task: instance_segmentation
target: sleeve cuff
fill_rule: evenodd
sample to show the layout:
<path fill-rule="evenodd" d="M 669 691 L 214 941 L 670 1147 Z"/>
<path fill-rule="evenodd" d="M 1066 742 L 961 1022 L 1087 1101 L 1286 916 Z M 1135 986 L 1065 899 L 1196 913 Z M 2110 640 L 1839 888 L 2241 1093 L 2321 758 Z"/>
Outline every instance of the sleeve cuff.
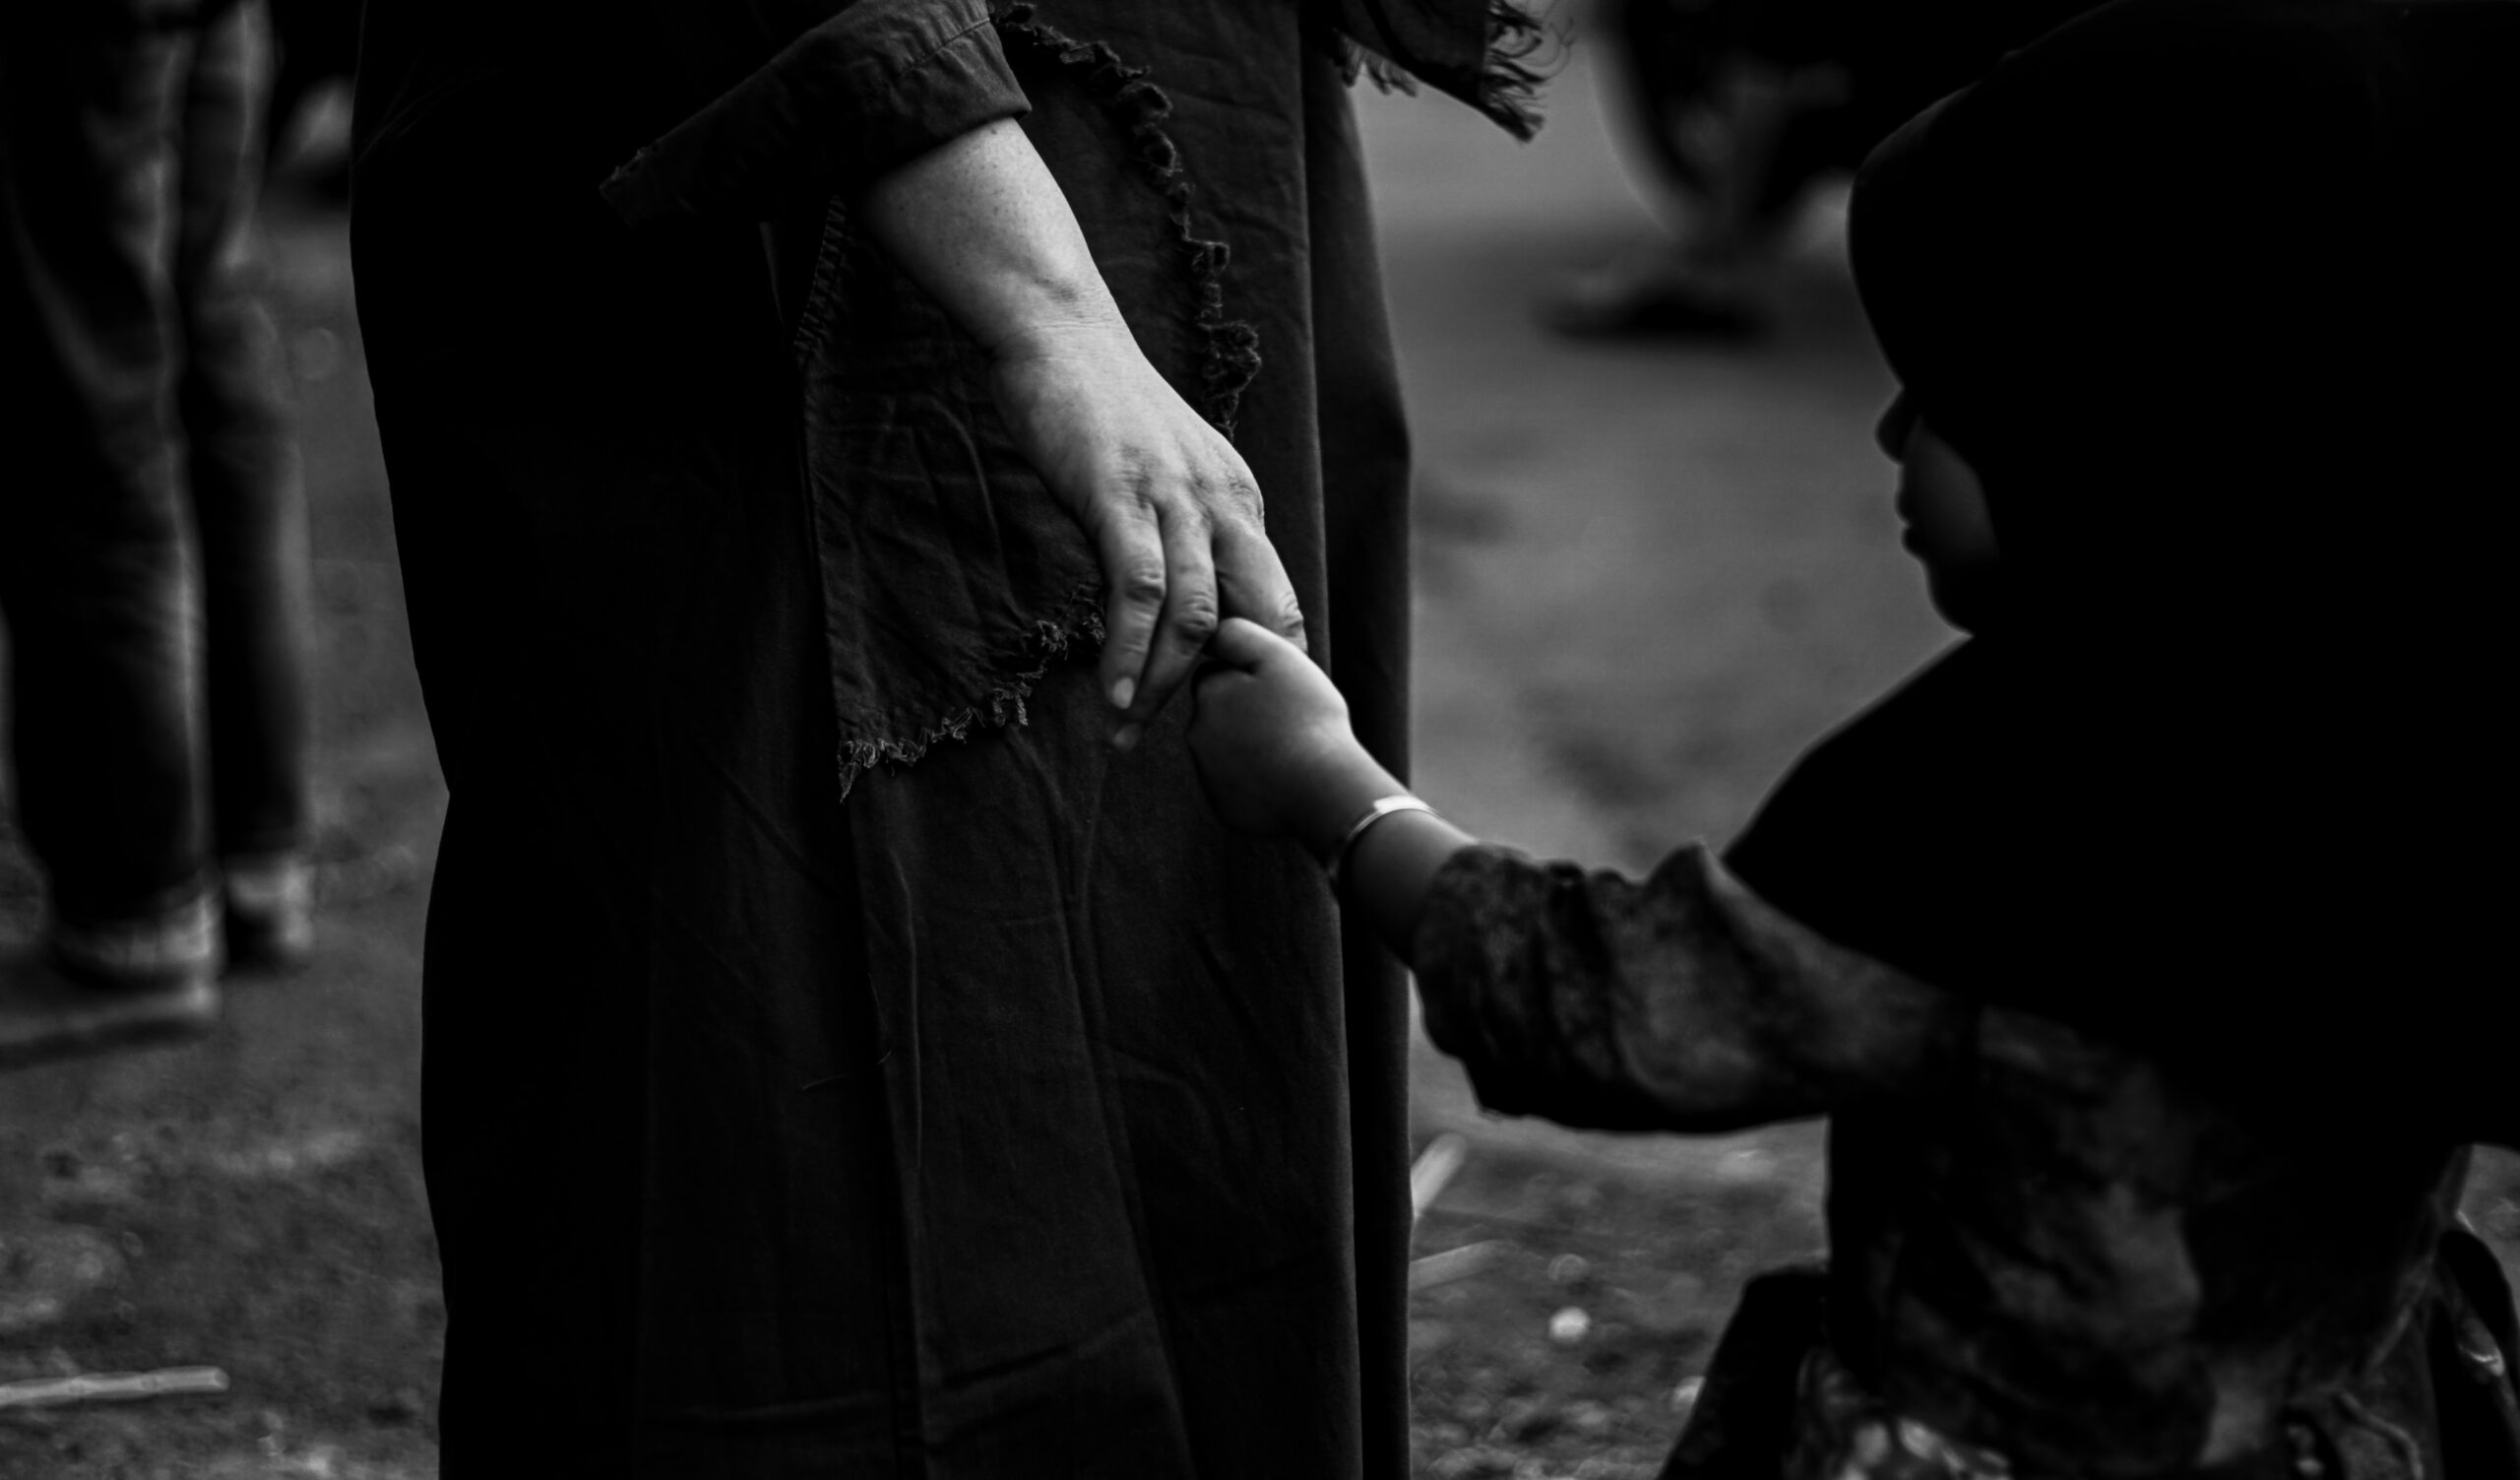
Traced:
<path fill-rule="evenodd" d="M 1435 874 L 1414 936 L 1412 956 L 1428 1038 L 1438 1049 L 1463 1062 L 1483 1107 L 1507 1113 L 1524 1113 L 1509 1070 L 1520 1056 L 1547 1037 L 1534 1019 L 1530 973 L 1520 972 L 1529 926 L 1541 910 L 1544 877 L 1529 859 L 1493 844 L 1479 844 L 1457 851 Z"/>
<path fill-rule="evenodd" d="M 1432 881 L 1412 940 L 1411 960 L 1421 993 L 1450 1006 L 1457 994 L 1475 994 L 1483 981 L 1485 933 L 1481 916 L 1501 860 L 1501 850 L 1490 844 L 1478 844 L 1457 851 L 1438 870 Z M 1439 1042 L 1437 1046 L 1459 1058 L 1462 1050 Z M 1453 1013 L 1437 1012 L 1450 1028 Z"/>
<path fill-rule="evenodd" d="M 921 153 L 983 124 L 1028 112 L 1029 104 L 1005 58 L 982 0 L 861 0 L 801 36 L 764 66 L 630 159 L 603 183 L 601 193 L 625 222 L 635 227 L 669 219 L 762 221 L 791 201 L 854 189 Z"/>

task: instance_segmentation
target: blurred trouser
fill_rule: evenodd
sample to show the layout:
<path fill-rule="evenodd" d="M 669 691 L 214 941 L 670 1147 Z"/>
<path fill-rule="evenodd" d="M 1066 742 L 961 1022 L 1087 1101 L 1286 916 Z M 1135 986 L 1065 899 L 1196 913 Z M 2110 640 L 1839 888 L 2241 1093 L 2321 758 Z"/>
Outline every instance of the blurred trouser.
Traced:
<path fill-rule="evenodd" d="M 304 496 L 274 379 L 275 330 L 251 290 L 251 223 L 268 57 L 260 11 L 251 4 L 14 0 L 0 7 L 0 603 L 11 636 L 13 737 L 23 827 L 50 876 L 60 925 L 72 931 L 184 915 L 206 892 L 209 857 L 251 860 L 300 847 L 305 828 L 307 598 Z"/>

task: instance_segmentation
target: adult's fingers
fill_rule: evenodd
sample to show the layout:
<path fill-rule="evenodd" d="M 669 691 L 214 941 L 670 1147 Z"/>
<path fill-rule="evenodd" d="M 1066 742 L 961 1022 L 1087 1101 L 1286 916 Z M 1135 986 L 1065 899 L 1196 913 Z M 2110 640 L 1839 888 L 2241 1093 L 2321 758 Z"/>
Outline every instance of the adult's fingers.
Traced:
<path fill-rule="evenodd" d="M 1249 618 L 1301 649 L 1307 648 L 1302 611 L 1282 561 L 1267 536 L 1256 525 L 1231 519 L 1220 526 L 1215 545 L 1216 574 L 1222 615 Z"/>
<path fill-rule="evenodd" d="M 1255 670 L 1286 651 L 1286 641 L 1254 621 L 1238 616 L 1228 616 L 1221 623 L 1210 645 L 1210 656 L 1232 670 Z"/>
<path fill-rule="evenodd" d="M 1126 707 L 1124 727 L 1131 730 L 1156 713 L 1196 668 L 1218 626 L 1219 607 L 1211 526 L 1203 508 L 1174 504 L 1162 509 L 1158 515 L 1164 551 L 1166 587 L 1161 614 L 1133 702 Z"/>
<path fill-rule="evenodd" d="M 1155 511 L 1141 499 L 1114 499 L 1094 531 L 1106 588 L 1105 636 L 1098 672 L 1102 691 L 1115 707 L 1126 709 L 1132 706 L 1142 685 L 1148 657 L 1164 611 L 1166 588 L 1166 564 L 1162 532 Z"/>

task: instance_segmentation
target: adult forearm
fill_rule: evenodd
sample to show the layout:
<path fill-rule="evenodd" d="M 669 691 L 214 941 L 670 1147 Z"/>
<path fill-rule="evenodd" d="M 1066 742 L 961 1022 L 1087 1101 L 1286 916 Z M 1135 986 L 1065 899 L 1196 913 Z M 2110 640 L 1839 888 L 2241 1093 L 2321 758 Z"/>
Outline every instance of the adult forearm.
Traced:
<path fill-rule="evenodd" d="M 1021 128 L 1012 120 L 999 120 L 970 131 L 887 173 L 868 186 L 857 202 L 857 216 L 878 245 L 993 355 L 1027 336 L 1069 329 L 1126 329 L 1066 199 Z"/>

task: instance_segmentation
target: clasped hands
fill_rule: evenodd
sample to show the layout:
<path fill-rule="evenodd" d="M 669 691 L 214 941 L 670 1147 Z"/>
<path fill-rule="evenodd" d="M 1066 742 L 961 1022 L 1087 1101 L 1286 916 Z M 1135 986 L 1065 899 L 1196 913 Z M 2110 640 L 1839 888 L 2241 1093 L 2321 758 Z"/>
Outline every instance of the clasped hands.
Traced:
<path fill-rule="evenodd" d="M 1134 744 L 1144 723 L 1206 661 L 1193 746 L 1212 801 L 1228 824 L 1245 831 L 1310 838 L 1341 825 L 1332 812 L 1389 781 L 1352 737 L 1345 700 L 1305 654 L 1301 611 L 1263 525 L 1261 497 L 1244 460 L 1152 368 L 1117 318 L 1107 325 L 1089 322 L 1031 329 L 1000 344 L 992 358 L 995 397 L 1020 448 L 1095 544 L 1109 589 L 1100 683 L 1119 714 L 1112 741 L 1122 749 Z"/>
<path fill-rule="evenodd" d="M 860 222 L 908 275 L 927 290 L 988 354 L 994 400 L 1019 449 L 1092 542 L 1108 588 L 1099 685 L 1116 711 L 1111 742 L 1124 749 L 1136 743 L 1147 721 L 1189 679 L 1222 632 L 1216 656 L 1246 668 L 1265 652 L 1293 656 L 1271 673 L 1309 673 L 1337 709 L 1337 732 L 1346 735 L 1345 705 L 1302 655 L 1303 614 L 1266 531 L 1259 484 L 1233 445 L 1182 399 L 1141 353 L 1057 184 L 1017 123 L 1000 118 L 948 141 L 870 181 L 853 205 Z"/>
<path fill-rule="evenodd" d="M 1148 362 L 1115 313 L 1038 321 L 992 346 L 993 387 L 1001 413 L 1025 455 L 1093 540 L 1110 589 L 1099 681 L 1119 714 L 1112 740 L 1123 750 L 1135 744 L 1149 716 L 1197 675 L 1190 747 L 1208 797 L 1223 821 L 1245 833 L 1292 837 L 1323 862 L 1352 840 L 1366 807 L 1405 789 L 1354 739 L 1345 699 L 1305 651 L 1301 610 L 1263 525 L 1261 498 L 1249 469 L 1226 438 L 1194 412 Z M 1471 838 L 1441 819 L 1418 812 L 1377 823 L 1354 854 L 1349 892 L 1375 931 L 1406 955 L 1436 870 Z"/>
<path fill-rule="evenodd" d="M 1136 742 L 1145 722 L 1190 677 L 1227 616 L 1244 617 L 1299 648 L 1305 643 L 1301 608 L 1265 529 L 1261 493 L 1247 465 L 1226 437 L 1196 413 L 1144 357 L 1123 322 L 1110 318 L 1030 326 L 994 347 L 991 376 L 998 406 L 1020 448 L 1093 544 L 1108 589 L 1099 678 L 1102 690 L 1119 713 L 1111 739 L 1123 750 Z"/>

